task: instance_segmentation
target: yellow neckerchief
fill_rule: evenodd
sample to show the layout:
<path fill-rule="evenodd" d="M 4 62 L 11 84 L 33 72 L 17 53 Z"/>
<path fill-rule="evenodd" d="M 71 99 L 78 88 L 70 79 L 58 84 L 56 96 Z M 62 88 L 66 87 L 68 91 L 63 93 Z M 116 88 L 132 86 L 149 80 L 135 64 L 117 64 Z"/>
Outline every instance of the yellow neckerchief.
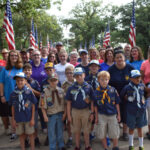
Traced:
<path fill-rule="evenodd" d="M 101 100 L 101 102 L 103 105 L 106 97 L 109 103 L 110 103 L 111 100 L 107 92 L 108 92 L 108 89 L 102 90 L 100 89 L 100 85 L 97 89 L 99 91 L 103 93 L 103 96 Z"/>

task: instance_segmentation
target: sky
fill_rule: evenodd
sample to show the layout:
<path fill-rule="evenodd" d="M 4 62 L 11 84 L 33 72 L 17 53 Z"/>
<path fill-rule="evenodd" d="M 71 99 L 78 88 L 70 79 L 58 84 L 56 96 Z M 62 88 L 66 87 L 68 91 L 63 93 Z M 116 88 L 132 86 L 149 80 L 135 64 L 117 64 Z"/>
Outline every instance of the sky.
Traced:
<path fill-rule="evenodd" d="M 47 13 L 49 13 L 51 15 L 55 15 L 58 19 L 63 17 L 64 18 L 69 18 L 70 16 L 69 12 L 79 3 L 82 1 L 80 0 L 63 0 L 61 7 L 61 11 L 58 10 L 56 6 L 52 6 L 50 10 L 47 11 Z M 103 5 L 111 4 L 114 5 L 120 6 L 128 3 L 134 1 L 132 0 L 103 0 Z M 69 38 L 69 27 L 63 27 L 63 31 L 64 35 L 65 38 Z M 87 0 L 85 1 L 89 1 L 91 0 Z"/>

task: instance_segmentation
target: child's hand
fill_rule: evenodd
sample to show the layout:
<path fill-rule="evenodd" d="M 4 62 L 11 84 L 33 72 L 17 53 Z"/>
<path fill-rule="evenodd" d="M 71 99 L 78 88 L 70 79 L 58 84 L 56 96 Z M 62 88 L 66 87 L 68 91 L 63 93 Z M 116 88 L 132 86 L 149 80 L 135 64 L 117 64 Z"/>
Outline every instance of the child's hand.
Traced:
<path fill-rule="evenodd" d="M 120 115 L 117 115 L 117 119 L 119 123 L 121 120 L 121 119 Z"/>
<path fill-rule="evenodd" d="M 35 122 L 34 123 L 34 119 L 31 119 L 30 124 L 30 126 L 34 126 Z"/>
<path fill-rule="evenodd" d="M 68 116 L 68 122 L 71 123 L 72 123 L 72 117 L 70 116 Z"/>
<path fill-rule="evenodd" d="M 63 114 L 62 119 L 62 121 L 65 121 L 66 118 L 66 114 Z"/>
<path fill-rule="evenodd" d="M 2 103 L 6 103 L 6 100 L 4 95 L 2 98 L 1 96 L 1 101 Z"/>
<path fill-rule="evenodd" d="M 46 115 L 44 118 L 45 123 L 46 122 L 48 122 L 48 117 Z"/>
<path fill-rule="evenodd" d="M 94 114 L 90 114 L 90 115 L 89 119 L 91 123 L 92 123 L 92 122 L 94 119 Z"/>

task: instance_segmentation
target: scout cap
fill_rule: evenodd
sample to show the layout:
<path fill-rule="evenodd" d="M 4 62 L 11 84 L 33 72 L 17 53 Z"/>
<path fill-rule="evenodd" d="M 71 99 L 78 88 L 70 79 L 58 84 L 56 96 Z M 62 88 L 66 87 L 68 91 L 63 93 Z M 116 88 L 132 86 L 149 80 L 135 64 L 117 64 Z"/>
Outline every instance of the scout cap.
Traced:
<path fill-rule="evenodd" d="M 16 74 L 13 79 L 16 80 L 17 77 L 24 78 L 26 78 L 25 73 L 21 72 L 20 72 Z"/>
<path fill-rule="evenodd" d="M 51 62 L 47 62 L 44 67 L 44 69 L 49 68 L 54 68 L 54 64 Z"/>
<path fill-rule="evenodd" d="M 88 53 L 88 51 L 84 49 L 80 49 L 79 51 L 80 55 L 83 53 L 89 54 Z"/>
<path fill-rule="evenodd" d="M 95 64 L 99 66 L 100 66 L 99 61 L 97 60 L 91 60 L 89 64 L 90 67 L 91 64 Z"/>
<path fill-rule="evenodd" d="M 84 73 L 84 72 L 83 68 L 79 67 L 77 67 L 76 69 L 75 67 L 74 73 L 74 77 L 76 75 L 80 75 Z"/>
<path fill-rule="evenodd" d="M 58 77 L 56 73 L 53 73 L 49 78 L 49 80 L 56 79 L 58 80 Z"/>
<path fill-rule="evenodd" d="M 140 71 L 138 70 L 131 70 L 130 77 L 133 78 L 140 77 L 141 75 Z"/>

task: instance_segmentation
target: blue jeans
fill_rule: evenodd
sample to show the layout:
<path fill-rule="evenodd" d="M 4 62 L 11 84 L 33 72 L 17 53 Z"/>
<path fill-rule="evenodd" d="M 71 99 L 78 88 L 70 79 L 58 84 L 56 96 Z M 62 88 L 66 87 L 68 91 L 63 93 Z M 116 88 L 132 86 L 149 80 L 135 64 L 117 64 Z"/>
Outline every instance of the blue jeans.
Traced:
<path fill-rule="evenodd" d="M 50 116 L 49 117 L 48 126 L 48 130 L 49 146 L 50 150 L 56 150 L 56 143 L 58 143 L 58 147 L 60 148 L 64 147 L 63 131 L 63 126 L 62 117 L 63 113 L 56 113 L 58 114 L 54 114 Z"/>

